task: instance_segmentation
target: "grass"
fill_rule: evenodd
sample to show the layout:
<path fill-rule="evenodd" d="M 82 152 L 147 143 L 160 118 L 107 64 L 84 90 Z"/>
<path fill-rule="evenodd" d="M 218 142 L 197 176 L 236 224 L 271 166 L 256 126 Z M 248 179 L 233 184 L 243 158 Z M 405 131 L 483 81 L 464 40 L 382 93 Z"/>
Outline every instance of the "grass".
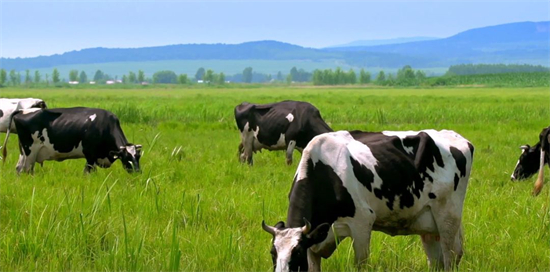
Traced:
<path fill-rule="evenodd" d="M 233 107 L 243 101 L 263 103 L 286 99 L 310 101 L 319 108 L 324 118 L 335 129 L 391 130 L 452 129 L 469 139 L 476 147 L 475 159 L 464 210 L 465 255 L 459 269 L 466 271 L 546 271 L 550 265 L 550 190 L 547 186 L 537 199 L 530 195 L 534 179 L 515 183 L 508 181 L 523 144 L 535 144 L 541 129 L 547 126 L 550 113 L 547 88 L 443 88 L 421 89 L 300 88 L 208 89 L 167 89 L 157 87 L 144 89 L 1 89 L 1 97 L 39 97 L 45 99 L 50 107 L 88 106 L 109 109 L 118 115 L 128 140 L 144 145 L 141 175 L 128 175 L 119 163 L 90 175 L 83 175 L 84 160 L 45 162 L 44 167 L 36 166 L 35 176 L 15 174 L 17 142 L 15 136 L 9 143 L 10 154 L 0 172 L 0 267 L 6 271 L 110 271 L 119 270 L 142 271 L 162 270 L 207 271 L 271 271 L 270 236 L 261 229 L 261 219 L 270 224 L 286 219 L 287 197 L 299 156 L 295 151 L 293 167 L 286 166 L 283 152 L 265 152 L 256 154 L 254 167 L 238 164 L 236 153 L 240 138 L 234 122 Z M 429 269 L 418 236 L 389 236 L 376 232 L 372 239 L 368 271 L 416 271 Z M 353 251 L 349 239 L 343 242 L 331 258 L 323 261 L 323 269 L 330 271 L 353 271 Z"/>

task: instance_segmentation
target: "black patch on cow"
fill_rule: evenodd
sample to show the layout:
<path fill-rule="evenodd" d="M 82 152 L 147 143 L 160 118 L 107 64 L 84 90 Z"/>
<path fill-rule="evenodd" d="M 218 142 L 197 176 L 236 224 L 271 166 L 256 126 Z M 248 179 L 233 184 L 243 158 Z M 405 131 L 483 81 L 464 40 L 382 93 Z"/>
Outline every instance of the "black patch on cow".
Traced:
<path fill-rule="evenodd" d="M 450 149 L 450 151 L 456 163 L 457 167 L 460 172 L 460 176 L 463 177 L 466 175 L 466 159 L 463 153 L 455 147 L 451 146 Z"/>
<path fill-rule="evenodd" d="M 0 110 L 0 118 L 4 116 L 4 114 L 2 110 Z"/>
<path fill-rule="evenodd" d="M 428 195 L 429 198 L 431 199 L 435 199 L 436 197 L 437 196 L 433 193 L 431 191 Z"/>
<path fill-rule="evenodd" d="M 371 209 L 368 210 L 372 213 L 373 213 L 375 212 Z"/>
<path fill-rule="evenodd" d="M 469 141 L 467 144 L 470 151 L 472 157 L 473 157 L 474 151 L 474 147 Z"/>
<path fill-rule="evenodd" d="M 302 227 L 304 224 L 303 218 L 307 218 L 311 223 L 312 229 L 315 229 L 319 225 L 325 223 L 331 224 L 340 217 L 353 217 L 356 209 L 351 196 L 340 178 L 329 165 L 324 164 L 322 161 L 315 162 L 315 166 L 310 158 L 307 162 L 307 177 L 295 182 L 292 188 L 289 199 L 289 205 L 287 221 L 288 227 Z"/>
<path fill-rule="evenodd" d="M 361 164 L 352 157 L 350 155 L 350 160 L 353 167 L 353 171 L 355 176 L 361 184 L 363 184 L 368 190 L 372 192 L 372 184 L 374 181 L 374 175 L 371 170 L 370 170 L 365 166 Z"/>
<path fill-rule="evenodd" d="M 443 159 L 438 147 L 430 136 L 424 132 L 420 132 L 416 135 L 408 136 L 402 140 L 396 136 L 387 136 L 381 133 L 376 133 L 357 131 L 349 131 L 353 138 L 367 145 L 378 162 L 375 167 L 375 171 L 382 181 L 381 187 L 372 189 L 375 196 L 380 199 L 386 199 L 386 204 L 389 209 L 393 211 L 394 203 L 399 197 L 399 208 L 402 209 L 412 207 L 416 198 L 420 198 L 422 192 L 424 188 L 424 180 L 434 181 L 426 170 L 435 171 L 435 163 L 440 167 L 445 167 Z M 362 176 L 357 174 L 355 169 L 363 169 L 354 165 L 354 172 L 357 177 Z M 367 176 L 363 171 L 357 171 L 362 175 Z"/>
<path fill-rule="evenodd" d="M 459 176 L 455 173 L 454 178 L 454 190 L 456 191 L 457 188 L 460 180 Z"/>

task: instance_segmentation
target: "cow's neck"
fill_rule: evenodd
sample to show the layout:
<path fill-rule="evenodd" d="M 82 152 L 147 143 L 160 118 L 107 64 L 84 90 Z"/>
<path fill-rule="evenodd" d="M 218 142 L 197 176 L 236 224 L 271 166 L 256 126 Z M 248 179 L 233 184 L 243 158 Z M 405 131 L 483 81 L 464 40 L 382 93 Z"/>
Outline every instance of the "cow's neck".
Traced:
<path fill-rule="evenodd" d="M 292 187 L 290 196 L 289 197 L 289 206 L 287 218 L 287 226 L 293 228 L 300 227 L 304 226 L 304 218 L 311 222 L 314 226 L 318 225 L 317 222 L 312 222 L 313 215 L 314 195 L 313 190 L 312 181 L 306 178 L 299 181 L 295 181 Z"/>
<path fill-rule="evenodd" d="M 128 144 L 128 142 L 126 138 L 121 129 L 122 128 L 117 128 L 119 129 L 115 129 L 111 132 L 112 134 L 114 139 L 114 143 L 117 149 Z"/>
<path fill-rule="evenodd" d="M 345 217 L 353 217 L 355 213 L 355 206 L 351 196 L 343 184 L 342 180 L 335 172 L 330 163 L 326 164 L 320 160 L 314 164 L 311 159 L 307 159 L 307 169 L 305 174 L 299 175 L 301 179 L 293 183 L 293 187 L 289 198 L 289 207 L 287 219 L 287 223 L 289 227 L 301 227 L 305 224 L 303 218 L 306 218 L 311 224 L 313 228 L 321 224 L 326 223 L 333 224 L 338 218 Z M 299 168 L 304 167 L 300 164 Z"/>

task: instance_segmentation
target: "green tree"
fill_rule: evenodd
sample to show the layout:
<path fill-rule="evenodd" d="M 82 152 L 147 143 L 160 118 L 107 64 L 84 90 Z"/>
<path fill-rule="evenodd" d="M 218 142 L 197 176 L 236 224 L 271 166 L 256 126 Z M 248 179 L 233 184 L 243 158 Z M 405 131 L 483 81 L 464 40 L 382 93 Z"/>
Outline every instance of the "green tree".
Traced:
<path fill-rule="evenodd" d="M 18 82 L 17 78 L 17 74 L 15 70 L 11 69 L 13 70 L 10 70 L 9 74 L 9 78 L 12 85 L 12 86 L 16 86 Z"/>
<path fill-rule="evenodd" d="M 188 84 L 188 75 L 186 74 L 180 74 L 178 77 L 178 83 L 181 84 Z"/>
<path fill-rule="evenodd" d="M 37 70 L 35 70 L 34 77 L 34 83 L 38 84 L 38 82 L 39 84 L 41 80 L 41 76 L 39 71 Z"/>
<path fill-rule="evenodd" d="M 280 70 L 277 74 L 276 80 L 282 82 L 284 79 L 282 74 Z"/>
<path fill-rule="evenodd" d="M 200 67 L 197 71 L 195 75 L 195 79 L 198 80 L 203 80 L 203 78 L 205 73 L 205 69 L 202 67 Z"/>
<path fill-rule="evenodd" d="M 317 69 L 315 70 L 314 70 L 312 78 L 313 85 L 323 85 L 326 83 L 323 80 L 323 72 L 321 70 Z"/>
<path fill-rule="evenodd" d="M 95 73 L 93 78 L 93 82 L 94 81 L 98 82 L 104 79 L 104 73 L 100 70 L 98 69 Z"/>
<path fill-rule="evenodd" d="M 128 82 L 128 77 L 125 75 L 123 75 L 122 80 L 123 84 L 127 84 Z"/>
<path fill-rule="evenodd" d="M 70 70 L 69 75 L 69 81 L 78 81 L 78 70 L 76 70 L 72 69 L 74 70 Z"/>
<path fill-rule="evenodd" d="M 206 82 L 209 83 L 213 83 L 214 81 L 214 74 L 213 70 L 209 69 L 208 69 L 204 75 L 203 79 L 206 84 Z"/>
<path fill-rule="evenodd" d="M 357 82 L 357 78 L 355 73 L 353 69 L 350 69 L 347 76 L 347 83 L 352 84 L 356 84 Z"/>
<path fill-rule="evenodd" d="M 27 69 L 25 72 L 26 72 L 25 75 L 25 84 L 28 85 L 32 82 L 32 79 L 30 75 L 30 70 Z"/>
<path fill-rule="evenodd" d="M 57 69 L 58 68 L 54 68 L 53 72 L 52 73 L 52 80 L 55 85 L 57 83 L 60 82 L 60 78 L 59 77 L 60 75 Z"/>
<path fill-rule="evenodd" d="M 292 77 L 289 73 L 286 78 L 286 82 L 287 84 L 291 84 L 292 82 Z"/>
<path fill-rule="evenodd" d="M 222 72 L 221 72 L 218 77 L 217 79 L 217 83 L 219 84 L 223 84 L 221 85 L 225 84 L 225 74 Z"/>
<path fill-rule="evenodd" d="M 7 73 L 5 69 L 1 69 L 0 72 L 0 85 L 4 85 L 6 82 L 7 77 Z"/>
<path fill-rule="evenodd" d="M 128 79 L 129 83 L 136 83 L 136 74 L 134 72 L 130 71 L 128 75 Z"/>
<path fill-rule="evenodd" d="M 145 78 L 144 73 L 141 69 L 140 71 L 139 69 L 137 79 L 140 84 L 145 81 Z"/>
<path fill-rule="evenodd" d="M 79 77 L 79 82 L 82 83 L 87 83 L 88 80 L 87 75 L 84 71 L 81 71 Z"/>
<path fill-rule="evenodd" d="M 380 71 L 376 79 L 376 83 L 379 85 L 384 85 L 386 80 L 386 77 L 384 71 Z"/>
<path fill-rule="evenodd" d="M 243 77 L 243 82 L 247 83 L 251 83 L 252 81 L 252 67 L 247 67 L 243 70 L 243 74 L 242 79 Z"/>
<path fill-rule="evenodd" d="M 160 83 L 173 84 L 177 83 L 177 78 L 176 74 L 172 71 L 165 70 L 163 71 L 159 71 L 153 74 L 153 82 L 156 83 Z M 144 82 L 142 81 L 141 81 L 139 82 Z"/>
<path fill-rule="evenodd" d="M 360 84 L 366 84 L 370 83 L 371 79 L 371 76 L 369 72 L 367 72 L 363 69 L 361 69 L 360 74 L 359 80 Z"/>

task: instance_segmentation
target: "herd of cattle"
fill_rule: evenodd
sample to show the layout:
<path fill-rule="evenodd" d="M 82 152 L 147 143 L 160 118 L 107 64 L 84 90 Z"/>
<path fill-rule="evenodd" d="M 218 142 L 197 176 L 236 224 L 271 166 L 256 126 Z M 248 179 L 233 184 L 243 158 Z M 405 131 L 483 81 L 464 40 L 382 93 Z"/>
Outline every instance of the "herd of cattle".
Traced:
<path fill-rule="evenodd" d="M 474 147 L 468 140 L 452 130 L 392 131 L 375 132 L 351 131 L 333 131 L 323 119 L 318 109 L 306 102 L 284 101 L 279 103 L 261 104 L 243 103 L 235 107 L 234 114 L 241 137 L 239 148 L 239 161 L 253 165 L 253 154 L 262 149 L 275 150 L 286 150 L 286 162 L 291 165 L 294 148 L 302 153 L 290 192 L 286 224 L 282 221 L 271 227 L 262 222 L 262 228 L 273 236 L 271 252 L 275 271 L 321 271 L 321 257 L 328 258 L 335 250 L 339 241 L 347 237 L 352 237 L 356 264 L 362 265 L 368 258 L 371 233 L 374 229 L 392 235 L 420 235 L 425 252 L 432 268 L 449 270 L 460 262 L 463 251 L 462 211 L 473 160 Z M 108 168 L 119 158 L 127 172 L 140 172 L 140 145 L 129 143 L 124 135 L 117 117 L 109 111 L 91 108 L 70 108 L 48 109 L 44 100 L 29 98 L 25 99 L 0 99 L 0 131 L 6 132 L 2 153 L 4 162 L 7 155 L 7 143 L 11 131 L 18 133 L 20 154 L 16 172 L 32 173 L 35 164 L 48 160 L 62 161 L 66 159 L 86 158 L 85 172 L 94 171 L 98 167 Z M 539 172 L 533 194 L 539 194 L 543 185 L 544 166 L 550 159 L 550 126 L 542 131 L 535 146 L 524 145 L 511 180 L 523 180 Z"/>

